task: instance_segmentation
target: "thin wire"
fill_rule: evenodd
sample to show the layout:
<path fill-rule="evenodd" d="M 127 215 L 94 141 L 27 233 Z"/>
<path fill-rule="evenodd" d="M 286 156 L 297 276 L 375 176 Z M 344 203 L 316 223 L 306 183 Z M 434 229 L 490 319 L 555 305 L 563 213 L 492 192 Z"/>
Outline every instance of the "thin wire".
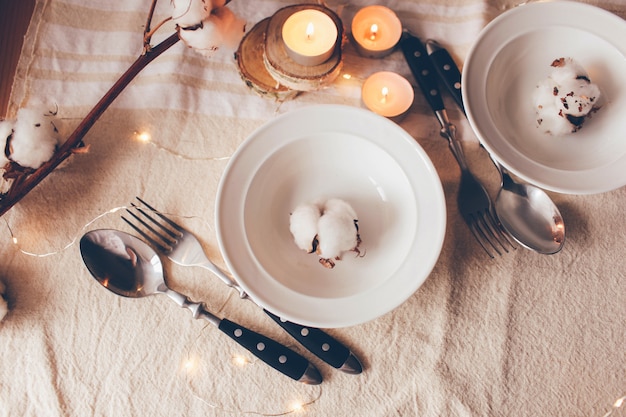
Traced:
<path fill-rule="evenodd" d="M 82 235 L 82 233 L 85 229 L 98 220 L 108 215 L 127 208 L 125 205 L 121 207 L 116 207 L 105 212 L 100 214 L 82 226 L 76 234 L 71 240 L 71 241 L 64 246 L 60 249 L 56 251 L 40 254 L 35 253 L 24 250 L 19 246 L 19 241 L 13 232 L 6 218 L 3 218 L 9 232 L 11 238 L 14 243 L 17 247 L 20 252 L 26 255 L 41 258 L 43 258 L 59 254 L 63 252 L 73 246 L 79 239 Z"/>
<path fill-rule="evenodd" d="M 602 417 L 609 417 L 611 416 L 626 404 L 626 395 L 624 395 L 616 400 L 613 404 L 611 410 L 610 410 Z"/>

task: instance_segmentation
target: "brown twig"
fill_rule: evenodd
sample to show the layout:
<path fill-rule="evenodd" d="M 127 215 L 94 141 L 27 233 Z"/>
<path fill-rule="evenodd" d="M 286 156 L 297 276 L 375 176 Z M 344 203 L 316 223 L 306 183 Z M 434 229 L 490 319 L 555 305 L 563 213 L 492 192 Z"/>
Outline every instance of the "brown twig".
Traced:
<path fill-rule="evenodd" d="M 83 139 L 90 129 L 105 111 L 143 68 L 180 40 L 178 30 L 156 46 L 151 47 L 149 43 L 154 32 L 170 19 L 166 19 L 158 24 L 156 28 L 150 29 L 153 14 L 158 0 L 152 0 L 144 32 L 144 51 L 107 92 L 87 115 L 59 149 L 55 153 L 50 160 L 46 162 L 35 171 L 27 170 L 11 169 L 12 180 L 9 190 L 4 194 L 0 194 L 0 217 L 16 204 L 25 196 L 60 164 L 71 155 L 78 152 L 84 145 Z M 229 4 L 231 0 L 226 0 L 225 4 Z"/>
<path fill-rule="evenodd" d="M 62 146 L 58 149 L 50 160 L 45 163 L 31 174 L 24 174 L 14 179 L 7 194 L 0 197 L 0 216 L 3 215 L 37 185 L 60 164 L 82 146 L 83 138 L 98 119 L 143 68 L 180 40 L 179 36 L 176 32 L 155 46 L 141 54 L 137 59 L 114 84 L 80 123 Z"/>

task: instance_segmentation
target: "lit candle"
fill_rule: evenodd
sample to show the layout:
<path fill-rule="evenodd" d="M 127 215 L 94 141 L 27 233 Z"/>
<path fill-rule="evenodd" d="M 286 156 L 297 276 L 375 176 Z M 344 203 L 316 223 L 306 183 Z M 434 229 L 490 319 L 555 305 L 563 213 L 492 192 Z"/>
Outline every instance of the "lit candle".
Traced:
<path fill-rule="evenodd" d="M 402 24 L 394 12 L 390 9 L 383 6 L 376 5 L 366 7 L 358 11 L 352 20 L 351 31 L 352 37 L 355 42 L 355 48 L 361 55 L 372 58 L 379 58 L 388 55 L 393 49 L 399 41 L 402 33 Z"/>
<path fill-rule="evenodd" d="M 312 66 L 319 65 L 327 61 L 332 55 L 338 39 L 338 29 L 332 18 L 321 10 L 307 9 L 293 13 L 284 23 L 282 29 L 282 38 L 288 54 L 296 63 L 306 66 Z"/>
<path fill-rule="evenodd" d="M 407 79 L 396 73 L 385 71 L 372 74 L 364 83 L 362 87 L 362 99 L 367 108 L 380 115 L 390 118 L 398 118 L 406 114 L 413 102 L 414 98 L 414 93 L 413 88 Z"/>

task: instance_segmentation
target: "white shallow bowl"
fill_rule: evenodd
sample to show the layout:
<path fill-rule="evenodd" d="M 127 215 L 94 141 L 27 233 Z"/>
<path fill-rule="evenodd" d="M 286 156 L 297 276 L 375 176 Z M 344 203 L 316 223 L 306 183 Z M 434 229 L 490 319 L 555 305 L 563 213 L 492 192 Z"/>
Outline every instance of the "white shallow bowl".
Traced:
<path fill-rule="evenodd" d="M 392 122 L 367 110 L 339 105 L 323 105 L 309 107 L 280 116 L 254 132 L 240 147 L 230 161 L 220 182 L 216 206 L 216 222 L 219 244 L 227 266 L 244 289 L 258 304 L 282 318 L 305 325 L 326 328 L 345 327 L 369 321 L 394 309 L 414 293 L 426 279 L 438 259 L 445 234 L 446 208 L 441 182 L 428 156 L 409 134 Z M 289 231 L 290 212 L 300 204 L 321 198 L 339 197 L 351 204 L 359 218 L 362 258 L 348 252 L 331 270 L 318 263 L 319 256 L 298 249 Z"/>
<path fill-rule="evenodd" d="M 555 1 L 526 4 L 504 13 L 485 27 L 470 51 L 464 67 L 462 83 L 464 102 L 470 123 L 484 147 L 508 169 L 527 181 L 549 190 L 571 194 L 593 194 L 612 190 L 626 185 L 626 35 L 626 21 L 608 11 L 582 3 L 566 1 Z M 571 57 L 581 64 L 601 90 L 601 109 L 585 122 L 581 130 L 573 134 L 557 137 L 542 133 L 537 127 L 532 96 L 537 84 L 551 73 L 551 61 L 561 57 Z"/>

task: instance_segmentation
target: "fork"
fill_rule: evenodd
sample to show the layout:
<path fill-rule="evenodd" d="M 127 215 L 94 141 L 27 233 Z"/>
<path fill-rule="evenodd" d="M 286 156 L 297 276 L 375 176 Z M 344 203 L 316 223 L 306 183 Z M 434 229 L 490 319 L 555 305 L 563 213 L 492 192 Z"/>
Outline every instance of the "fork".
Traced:
<path fill-rule="evenodd" d="M 436 71 L 428 56 L 426 48 L 418 38 L 405 31 L 402 36 L 400 45 L 406 60 L 426 100 L 435 114 L 441 127 L 440 135 L 448 140 L 449 147 L 458 163 L 461 170 L 461 177 L 457 201 L 458 207 L 462 217 L 470 229 L 476 240 L 490 257 L 494 258 L 494 252 L 502 256 L 502 251 L 507 252 L 509 247 L 515 248 L 495 215 L 491 199 L 483 186 L 470 171 L 464 154 L 461 142 L 456 138 L 456 127 L 449 120 L 438 85 Z"/>
<path fill-rule="evenodd" d="M 514 245 L 509 238 L 494 213 L 492 201 L 483 185 L 477 180 L 468 167 L 461 144 L 456 137 L 456 127 L 448 121 L 445 110 L 436 113 L 442 126 L 439 134 L 448 140 L 450 148 L 461 170 L 461 176 L 457 199 L 459 212 L 471 231 L 474 237 L 489 256 L 494 259 L 494 252 L 498 255 L 502 255 L 502 251 L 509 253 L 509 248 L 514 249 Z"/>
<path fill-rule="evenodd" d="M 140 198 L 136 197 L 143 207 L 131 202 L 131 205 L 139 215 L 128 209 L 126 210 L 144 229 L 138 226 L 122 215 L 122 219 L 161 253 L 165 255 L 176 264 L 183 266 L 198 266 L 208 269 L 221 279 L 226 285 L 237 290 L 241 298 L 248 299 L 254 302 L 239 285 L 212 262 L 208 258 L 203 249 L 202 245 L 195 235 L 157 210 Z M 358 374 L 362 372 L 362 365 L 356 356 L 345 346 L 340 342 L 320 329 L 303 326 L 280 318 L 267 310 L 263 309 L 266 314 L 308 350 L 330 365 L 348 374 Z"/>

